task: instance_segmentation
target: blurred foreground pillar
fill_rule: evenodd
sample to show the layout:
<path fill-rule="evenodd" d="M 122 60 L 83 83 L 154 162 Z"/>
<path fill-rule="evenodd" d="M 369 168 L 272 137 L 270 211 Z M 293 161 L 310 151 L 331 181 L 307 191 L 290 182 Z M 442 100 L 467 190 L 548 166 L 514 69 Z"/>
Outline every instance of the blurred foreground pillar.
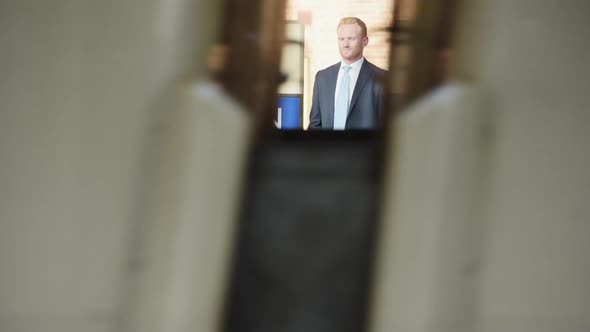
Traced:
<path fill-rule="evenodd" d="M 383 236 L 375 304 L 373 331 L 423 332 L 428 331 L 535 332 L 569 331 L 578 332 L 590 330 L 590 244 L 590 209 L 588 203 L 590 192 L 590 157 L 588 146 L 590 139 L 590 95 L 587 91 L 590 77 L 587 11 L 590 7 L 587 1 L 572 1 L 556 10 L 548 1 L 475 0 L 463 2 L 457 28 L 453 73 L 456 80 L 472 82 L 486 91 L 485 107 L 465 108 L 468 104 L 459 98 L 453 108 L 444 107 L 448 100 L 428 96 L 412 107 L 399 119 L 396 149 L 392 150 L 393 172 L 385 200 L 387 206 Z M 470 113 L 486 111 L 487 129 L 482 131 L 482 144 L 474 156 L 469 146 L 479 138 L 466 136 L 459 141 L 451 139 L 461 131 L 449 130 L 469 119 Z M 453 119 L 457 111 L 465 112 L 457 119 Z"/>
<path fill-rule="evenodd" d="M 228 204 L 221 213 L 218 207 L 231 200 L 232 186 L 237 184 L 240 150 L 246 143 L 247 120 L 238 114 L 232 119 L 224 105 L 212 106 L 195 97 L 178 95 L 178 79 L 205 75 L 205 57 L 217 30 L 219 11 L 217 1 L 198 0 L 12 1 L 2 0 L 0 4 L 0 69 L 0 191 L 0 330 L 15 332 L 99 332 L 128 330 L 136 327 L 140 331 L 170 331 L 199 330 L 199 321 L 186 322 L 187 311 L 198 308 L 200 297 L 191 295 L 199 283 L 219 276 L 218 270 L 206 263 L 218 259 L 215 246 L 201 240 L 209 235 L 211 241 L 220 239 L 217 221 L 228 220 L 231 209 Z M 199 266 L 199 278 L 188 280 L 182 278 L 186 269 L 195 276 L 195 265 Z M 183 153 L 175 159 L 161 160 L 160 155 L 173 156 L 181 148 Z M 169 137 L 177 134 L 182 138 L 171 144 Z M 184 263 L 193 248 L 192 264 Z M 166 126 L 170 123 L 182 124 L 177 128 Z M 169 186 L 171 176 L 178 182 Z M 146 290 L 145 283 L 155 287 Z"/>

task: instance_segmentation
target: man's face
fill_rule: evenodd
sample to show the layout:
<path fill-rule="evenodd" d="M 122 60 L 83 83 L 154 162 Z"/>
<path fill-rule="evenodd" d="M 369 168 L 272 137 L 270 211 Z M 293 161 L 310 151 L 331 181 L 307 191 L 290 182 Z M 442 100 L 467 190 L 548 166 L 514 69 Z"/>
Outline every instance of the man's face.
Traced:
<path fill-rule="evenodd" d="M 352 63 L 358 60 L 362 57 L 364 48 L 368 43 L 368 37 L 362 37 L 362 28 L 356 23 L 354 24 L 343 24 L 337 29 L 339 51 L 345 63 Z"/>

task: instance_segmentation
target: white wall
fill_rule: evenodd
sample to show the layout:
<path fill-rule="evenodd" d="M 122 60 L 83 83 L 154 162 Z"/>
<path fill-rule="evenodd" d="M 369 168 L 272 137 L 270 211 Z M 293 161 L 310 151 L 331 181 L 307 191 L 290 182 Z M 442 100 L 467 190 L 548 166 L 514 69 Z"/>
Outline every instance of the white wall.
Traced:
<path fill-rule="evenodd" d="M 494 147 L 490 160 L 490 179 L 486 192 L 487 204 L 481 215 L 486 225 L 486 238 L 483 246 L 477 327 L 478 331 L 590 331 L 590 261 L 586 255 L 590 250 L 590 211 L 588 206 L 590 190 L 590 149 L 587 145 L 590 140 L 590 95 L 588 89 L 590 82 L 590 44 L 587 39 L 590 32 L 587 15 L 590 5 L 587 1 L 577 0 L 563 2 L 541 1 L 480 0 L 469 3 L 459 26 L 458 50 L 456 56 L 457 76 L 472 78 L 489 89 L 494 101 Z"/>
<path fill-rule="evenodd" d="M 72 0 L 1 0 L 0 8 L 0 194 L 0 331 L 111 331 L 121 326 L 123 308 L 129 304 L 129 272 L 134 265 L 129 255 L 138 239 L 144 211 L 142 195 L 151 185 L 152 145 L 157 141 L 157 120 L 164 117 L 169 106 L 171 83 L 180 76 L 203 73 L 203 56 L 216 31 L 217 5 L 215 1 L 195 0 L 88 1 Z"/>
<path fill-rule="evenodd" d="M 130 330 L 144 332 L 219 331 L 223 304 L 233 245 L 235 220 L 238 207 L 251 123 L 249 116 L 239 105 L 229 99 L 215 86 L 207 82 L 179 86 L 177 100 L 179 105 L 173 109 L 163 125 L 162 146 L 158 154 L 159 166 L 146 211 L 148 216 L 137 252 L 141 267 L 136 279 L 135 291 L 129 304 Z"/>
<path fill-rule="evenodd" d="M 429 331 L 535 332 L 563 331 L 576 332 L 590 331 L 590 209 L 588 204 L 590 195 L 590 95 L 587 90 L 590 84 L 589 2 L 580 0 L 562 2 L 530 0 L 463 0 L 457 28 L 453 75 L 457 81 L 466 81 L 484 91 L 483 106 L 473 109 L 489 113 L 483 117 L 490 123 L 479 130 L 481 135 L 459 141 L 451 139 L 461 134 L 461 127 L 470 117 L 456 118 L 456 112 L 468 110 L 471 103 L 454 98 L 460 105 L 446 107 L 448 100 L 427 96 L 398 118 L 390 156 L 393 163 L 387 189 L 372 325 L 372 331 L 424 332 Z M 473 160 L 473 145 L 482 139 L 477 162 Z M 454 121 L 456 129 L 447 124 Z"/>
<path fill-rule="evenodd" d="M 481 225 L 474 217 L 479 213 L 481 182 L 485 164 L 484 157 L 490 145 L 486 135 L 489 126 L 485 94 L 474 86 L 454 83 L 438 89 L 407 109 L 397 117 L 388 162 L 392 166 L 385 182 L 386 191 L 378 252 L 374 299 L 370 328 L 371 332 L 442 332 L 469 331 L 466 327 L 472 319 L 474 302 L 473 289 L 477 277 L 475 271 L 479 259 L 478 248 Z"/>

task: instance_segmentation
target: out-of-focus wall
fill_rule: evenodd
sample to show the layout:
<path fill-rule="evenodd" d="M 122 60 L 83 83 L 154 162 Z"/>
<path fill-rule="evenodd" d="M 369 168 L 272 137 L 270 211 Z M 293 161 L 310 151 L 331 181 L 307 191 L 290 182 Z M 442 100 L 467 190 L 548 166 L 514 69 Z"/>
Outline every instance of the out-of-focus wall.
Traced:
<path fill-rule="evenodd" d="M 578 332 L 590 330 L 590 244 L 590 210 L 587 202 L 590 192 L 590 155 L 588 147 L 590 140 L 590 96 L 587 91 L 590 81 L 590 45 L 587 40 L 590 29 L 586 14 L 590 9 L 588 1 L 576 0 L 558 8 L 551 1 L 462 0 L 455 38 L 456 48 L 452 51 L 454 80 L 468 82 L 481 93 L 476 103 L 445 93 L 452 85 L 447 85 L 413 105 L 398 117 L 390 156 L 393 163 L 387 187 L 372 327 L 373 331 L 424 332 L 428 331 L 531 332 L 569 331 Z M 473 114 L 479 114 L 485 126 L 467 123 Z M 470 133 L 477 128 L 475 135 L 452 140 L 462 133 Z"/>
<path fill-rule="evenodd" d="M 112 331 L 123 324 L 122 308 L 129 305 L 129 273 L 138 267 L 129 258 L 140 235 L 145 192 L 151 185 L 150 169 L 157 160 L 151 160 L 153 142 L 157 141 L 159 119 L 164 118 L 170 106 L 172 82 L 180 77 L 204 73 L 204 55 L 216 32 L 217 2 L 202 0 L 83 1 L 3 0 L 0 6 L 0 161 L 0 331 L 78 331 L 95 332 Z"/>
<path fill-rule="evenodd" d="M 386 177 L 382 222 L 379 229 L 379 241 L 370 328 L 371 332 L 405 331 L 409 332 L 444 331 L 470 331 L 467 327 L 473 318 L 473 290 L 479 253 L 481 223 L 475 217 L 480 211 L 481 180 L 485 173 L 485 156 L 489 151 L 489 143 L 486 134 L 488 105 L 484 93 L 474 85 L 454 83 L 440 88 L 424 97 L 396 117 L 387 164 L 389 172 Z"/>
<path fill-rule="evenodd" d="M 476 327 L 478 331 L 533 331 L 538 332 L 561 331 L 588 331 L 590 327 L 590 261 L 586 255 L 590 250 L 590 210 L 588 204 L 590 193 L 590 156 L 588 144 L 590 140 L 590 95 L 587 90 L 590 83 L 590 44 L 587 37 L 590 33 L 587 14 L 590 10 L 590 3 L 582 0 L 573 0 L 557 8 L 552 1 L 467 0 L 459 22 L 454 76 L 479 82 L 489 91 L 494 103 L 493 151 L 489 157 L 489 182 L 485 190 L 486 204 L 481 214 L 486 226 L 480 270 Z"/>

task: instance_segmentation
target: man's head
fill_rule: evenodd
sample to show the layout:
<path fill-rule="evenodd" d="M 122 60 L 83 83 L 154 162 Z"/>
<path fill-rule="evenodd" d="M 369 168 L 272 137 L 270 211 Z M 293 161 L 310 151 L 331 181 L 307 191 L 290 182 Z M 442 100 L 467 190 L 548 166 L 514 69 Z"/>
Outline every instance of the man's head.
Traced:
<path fill-rule="evenodd" d="M 339 51 L 345 63 L 352 63 L 360 59 L 363 55 L 363 49 L 367 46 L 368 42 L 367 29 L 365 23 L 361 20 L 355 17 L 346 17 L 341 19 L 338 25 L 337 30 Z"/>

